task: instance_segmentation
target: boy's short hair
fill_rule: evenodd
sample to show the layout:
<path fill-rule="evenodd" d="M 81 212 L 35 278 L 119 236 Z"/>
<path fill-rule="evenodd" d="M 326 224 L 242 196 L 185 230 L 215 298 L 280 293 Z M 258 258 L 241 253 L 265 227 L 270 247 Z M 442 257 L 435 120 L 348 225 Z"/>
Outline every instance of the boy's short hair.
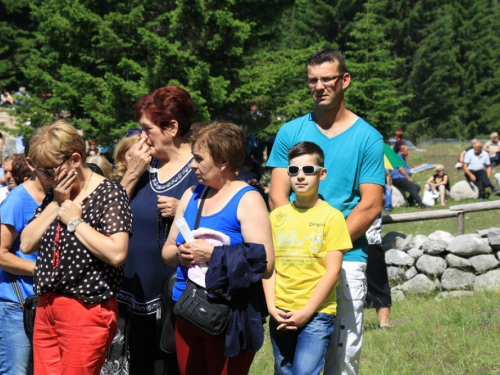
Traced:
<path fill-rule="evenodd" d="M 324 153 L 322 149 L 316 144 L 312 142 L 304 141 L 296 144 L 289 150 L 288 157 L 288 161 L 300 156 L 305 155 L 315 155 L 317 159 L 318 166 L 324 167 Z"/>

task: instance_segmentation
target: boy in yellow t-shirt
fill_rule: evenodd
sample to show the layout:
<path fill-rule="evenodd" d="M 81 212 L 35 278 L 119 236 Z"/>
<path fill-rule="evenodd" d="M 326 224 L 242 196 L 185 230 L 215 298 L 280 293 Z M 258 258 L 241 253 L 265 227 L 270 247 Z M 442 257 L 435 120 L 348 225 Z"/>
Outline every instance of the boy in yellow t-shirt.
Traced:
<path fill-rule="evenodd" d="M 336 301 L 335 286 L 340 274 L 343 252 L 353 248 L 343 214 L 318 197 L 319 182 L 325 179 L 327 171 L 324 167 L 324 154 L 320 147 L 311 142 L 300 142 L 290 149 L 288 157 L 289 162 L 288 173 L 296 201 L 271 211 L 271 221 L 275 254 L 275 271 L 270 282 L 266 288 L 266 298 L 270 317 L 270 332 L 275 360 L 275 373 L 279 375 L 284 374 L 319 374 L 323 366 L 324 359 L 333 330 L 336 311 Z"/>

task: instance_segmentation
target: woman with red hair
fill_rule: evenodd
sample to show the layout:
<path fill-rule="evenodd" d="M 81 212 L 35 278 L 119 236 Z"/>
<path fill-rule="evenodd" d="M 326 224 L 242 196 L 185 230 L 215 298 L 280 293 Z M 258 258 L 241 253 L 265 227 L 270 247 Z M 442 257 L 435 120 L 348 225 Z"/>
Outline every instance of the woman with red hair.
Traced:
<path fill-rule="evenodd" d="M 394 136 L 396 141 L 393 147 L 394 150 L 397 154 L 400 150 L 400 147 L 404 144 L 403 141 L 403 131 L 399 129 L 394 132 Z"/>
<path fill-rule="evenodd" d="M 122 288 L 118 297 L 121 317 L 119 324 L 130 328 L 125 333 L 125 354 L 129 350 L 129 362 L 123 361 L 124 355 L 120 366 L 129 367 L 130 374 L 154 374 L 175 373 L 177 367 L 174 355 L 165 354 L 159 350 L 157 340 L 156 313 L 163 287 L 176 268 L 166 266 L 162 260 L 161 250 L 171 228 L 179 200 L 187 189 L 198 181 L 190 166 L 192 157 L 190 145 L 185 141 L 185 135 L 190 131 L 191 117 L 195 110 L 195 105 L 189 93 L 183 89 L 175 86 L 166 86 L 140 98 L 135 105 L 134 115 L 142 130 L 140 140 L 129 149 L 130 159 L 120 184 L 126 188 L 134 217 L 132 229 L 133 235 L 130 240 Z M 111 358 L 111 367 L 117 362 Z"/>

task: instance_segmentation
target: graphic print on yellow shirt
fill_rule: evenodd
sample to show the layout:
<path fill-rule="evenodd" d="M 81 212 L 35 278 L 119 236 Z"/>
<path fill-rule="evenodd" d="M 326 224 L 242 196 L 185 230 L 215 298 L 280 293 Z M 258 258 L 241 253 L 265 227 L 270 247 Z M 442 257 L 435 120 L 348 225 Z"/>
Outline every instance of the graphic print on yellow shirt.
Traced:
<path fill-rule="evenodd" d="M 347 250 L 351 249 L 352 245 L 347 227 L 342 213 L 324 202 L 310 209 L 298 209 L 292 203 L 278 208 L 271 212 L 270 216 L 273 234 L 273 241 L 275 253 L 276 285 L 276 306 L 281 309 L 291 311 L 303 308 L 310 298 L 316 286 L 326 270 L 326 255 L 328 251 Z M 335 316 L 336 310 L 336 300 L 335 287 L 332 292 L 316 312 L 327 313 Z"/>

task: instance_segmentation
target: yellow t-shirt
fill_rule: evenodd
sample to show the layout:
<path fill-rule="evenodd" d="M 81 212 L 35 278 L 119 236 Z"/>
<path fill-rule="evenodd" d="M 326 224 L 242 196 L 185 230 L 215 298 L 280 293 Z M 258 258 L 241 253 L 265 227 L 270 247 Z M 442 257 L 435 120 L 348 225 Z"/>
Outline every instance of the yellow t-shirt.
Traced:
<path fill-rule="evenodd" d="M 310 298 L 316 286 L 326 270 L 326 254 L 330 251 L 352 249 L 352 244 L 345 220 L 341 212 L 322 201 L 321 205 L 308 209 L 298 209 L 292 203 L 278 208 L 271 212 L 270 217 L 272 227 L 275 256 L 276 280 L 276 293 L 275 302 L 277 307 L 286 310 L 291 311 L 303 308 Z M 336 295 L 334 287 L 331 294 L 320 306 L 316 312 L 326 313 L 332 315 L 336 315 Z"/>

